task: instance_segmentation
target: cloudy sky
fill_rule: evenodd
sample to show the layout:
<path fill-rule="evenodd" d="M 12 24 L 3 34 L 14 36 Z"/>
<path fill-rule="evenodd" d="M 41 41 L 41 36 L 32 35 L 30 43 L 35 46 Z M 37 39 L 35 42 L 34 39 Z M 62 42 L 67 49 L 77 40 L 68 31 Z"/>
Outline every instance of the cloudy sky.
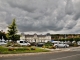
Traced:
<path fill-rule="evenodd" d="M 12 21 L 15 17 L 16 21 L 16 22 L 19 32 L 32 33 L 44 33 L 59 34 L 79 34 L 80 32 L 80 0 L 0 0 L 0 30 L 4 30 L 5 31 L 7 30 L 7 26 L 11 24 Z"/>

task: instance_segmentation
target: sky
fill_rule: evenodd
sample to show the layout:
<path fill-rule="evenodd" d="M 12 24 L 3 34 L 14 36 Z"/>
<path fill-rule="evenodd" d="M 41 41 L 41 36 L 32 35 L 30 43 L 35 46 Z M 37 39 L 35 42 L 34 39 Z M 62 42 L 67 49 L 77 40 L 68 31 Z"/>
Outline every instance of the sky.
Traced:
<path fill-rule="evenodd" d="M 17 32 L 21 33 L 23 32 L 28 34 L 29 32 L 29 34 L 38 33 L 42 34 L 46 33 L 57 34 L 80 34 L 80 0 L 0 0 L 0 30 L 2 30 L 6 32 L 7 32 L 7 28 L 8 30 L 7 26 L 9 26 L 15 17 L 16 21 L 17 27 L 19 31 Z"/>

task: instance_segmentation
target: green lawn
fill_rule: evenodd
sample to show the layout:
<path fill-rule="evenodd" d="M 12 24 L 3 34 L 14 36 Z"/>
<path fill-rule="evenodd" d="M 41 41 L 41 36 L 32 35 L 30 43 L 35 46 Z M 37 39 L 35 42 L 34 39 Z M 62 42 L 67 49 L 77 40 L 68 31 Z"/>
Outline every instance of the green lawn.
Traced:
<path fill-rule="evenodd" d="M 20 47 L 22 48 L 18 47 L 20 48 L 11 47 L 5 48 L 7 47 L 1 47 L 0 45 L 0 54 L 11 54 L 24 53 L 31 53 L 44 52 L 50 52 L 48 50 L 42 49 L 35 47 Z"/>

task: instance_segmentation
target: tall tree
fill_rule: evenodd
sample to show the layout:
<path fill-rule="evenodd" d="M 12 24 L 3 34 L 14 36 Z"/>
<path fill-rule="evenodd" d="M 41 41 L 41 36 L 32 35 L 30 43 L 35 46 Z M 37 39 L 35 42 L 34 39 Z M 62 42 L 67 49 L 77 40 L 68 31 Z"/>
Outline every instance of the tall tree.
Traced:
<path fill-rule="evenodd" d="M 4 33 L 3 35 L 3 30 L 1 30 L 0 33 L 0 39 L 2 40 Z"/>
<path fill-rule="evenodd" d="M 0 30 L 0 38 L 2 41 L 2 32 Z"/>
<path fill-rule="evenodd" d="M 15 40 L 16 42 L 16 36 L 18 31 L 17 28 L 16 23 L 14 18 L 13 21 L 8 27 L 8 38 L 14 42 Z"/>

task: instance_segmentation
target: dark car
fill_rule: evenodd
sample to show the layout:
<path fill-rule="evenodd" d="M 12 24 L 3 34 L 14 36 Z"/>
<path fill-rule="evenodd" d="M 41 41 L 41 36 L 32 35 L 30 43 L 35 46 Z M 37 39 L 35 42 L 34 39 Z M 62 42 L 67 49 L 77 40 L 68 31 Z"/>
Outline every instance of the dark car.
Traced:
<path fill-rule="evenodd" d="M 38 47 L 42 47 L 45 43 L 44 42 L 41 42 L 37 43 L 37 45 Z"/>

